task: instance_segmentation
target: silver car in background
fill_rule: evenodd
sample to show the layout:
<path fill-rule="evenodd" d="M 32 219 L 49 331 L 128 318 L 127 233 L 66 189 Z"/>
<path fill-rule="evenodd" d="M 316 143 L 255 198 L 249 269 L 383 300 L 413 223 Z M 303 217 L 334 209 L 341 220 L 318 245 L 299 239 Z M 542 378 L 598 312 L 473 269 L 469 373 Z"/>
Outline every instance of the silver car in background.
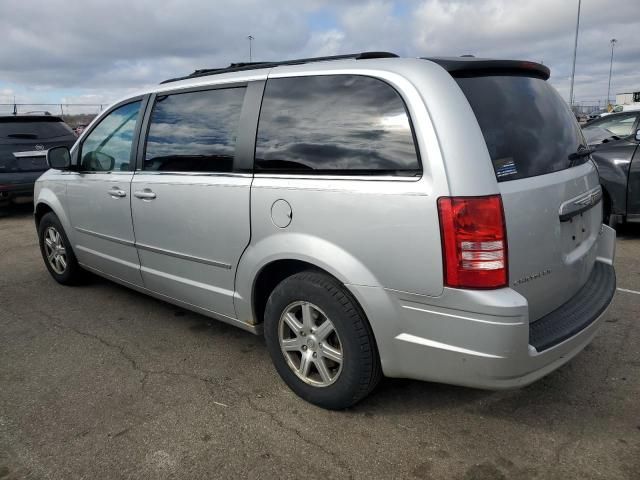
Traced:
<path fill-rule="evenodd" d="M 255 64 L 235 64 L 226 69 L 200 70 L 114 104 L 90 124 L 70 151 L 60 147 L 47 152 L 51 169 L 37 181 L 35 215 L 44 263 L 58 283 L 79 283 L 85 270 L 172 303 L 265 336 L 268 349 L 279 375 L 300 397 L 326 408 L 345 408 L 364 398 L 384 375 L 492 389 L 514 388 L 528 384 L 566 363 L 592 340 L 615 291 L 614 231 L 602 223 L 602 190 L 582 134 L 567 105 L 546 81 L 550 70 L 537 63 L 469 58 L 405 58 L 378 52 L 335 57 Z"/>

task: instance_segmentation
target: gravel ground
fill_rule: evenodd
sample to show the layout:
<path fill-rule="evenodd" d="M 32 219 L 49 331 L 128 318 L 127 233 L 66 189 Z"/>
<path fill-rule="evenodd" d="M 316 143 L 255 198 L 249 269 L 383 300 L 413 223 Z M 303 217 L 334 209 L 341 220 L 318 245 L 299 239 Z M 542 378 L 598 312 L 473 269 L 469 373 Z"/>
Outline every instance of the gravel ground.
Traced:
<path fill-rule="evenodd" d="M 372 396 L 354 408 L 343 412 L 324 411 L 302 401 L 286 388 L 271 365 L 263 339 L 96 278 L 75 289 L 56 284 L 44 269 L 30 212 L 26 206 L 0 219 L 0 479 L 27 478 L 191 478 L 267 478 L 570 479 L 640 479 L 640 294 L 619 291 L 594 342 L 570 363 L 530 387 L 508 392 L 491 392 L 406 380 L 385 380 Z M 640 227 L 621 229 L 617 246 L 618 287 L 640 292 Z"/>

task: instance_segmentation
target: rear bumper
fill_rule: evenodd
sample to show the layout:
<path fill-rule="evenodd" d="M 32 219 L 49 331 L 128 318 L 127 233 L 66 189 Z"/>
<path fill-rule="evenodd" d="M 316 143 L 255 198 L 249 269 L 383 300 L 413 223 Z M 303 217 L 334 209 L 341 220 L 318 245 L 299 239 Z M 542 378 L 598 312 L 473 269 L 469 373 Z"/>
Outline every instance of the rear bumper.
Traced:
<path fill-rule="evenodd" d="M 0 202 L 17 197 L 22 197 L 33 196 L 35 181 L 45 172 L 41 171 L 37 171 L 34 172 L 0 173 Z"/>
<path fill-rule="evenodd" d="M 602 262 L 596 262 L 588 281 L 576 295 L 559 308 L 533 323 L 529 327 L 529 343 L 539 352 L 545 351 L 574 336 L 586 328 L 604 312 L 610 303 L 615 292 L 616 284 L 615 272 L 613 266 Z"/>
<path fill-rule="evenodd" d="M 441 298 L 427 297 L 386 290 L 384 294 L 368 287 L 355 287 L 356 295 L 364 305 L 373 327 L 385 375 L 489 389 L 504 389 L 520 387 L 531 383 L 558 368 L 579 353 L 595 336 L 615 292 L 615 273 L 612 265 L 615 246 L 615 232 L 604 225 L 599 242 L 597 260 L 590 280 L 576 296 L 549 316 L 545 324 L 540 324 L 546 317 L 529 326 L 527 301 L 522 295 L 508 288 L 491 291 L 454 290 L 446 288 Z"/>

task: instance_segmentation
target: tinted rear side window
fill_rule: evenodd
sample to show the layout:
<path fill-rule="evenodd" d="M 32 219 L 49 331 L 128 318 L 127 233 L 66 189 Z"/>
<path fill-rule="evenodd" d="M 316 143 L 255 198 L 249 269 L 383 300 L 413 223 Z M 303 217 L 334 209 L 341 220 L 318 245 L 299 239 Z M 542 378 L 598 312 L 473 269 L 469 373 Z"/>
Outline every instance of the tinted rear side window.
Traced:
<path fill-rule="evenodd" d="M 518 76 L 461 77 L 456 79 L 467 98 L 476 116 L 485 139 L 498 181 L 505 181 L 530 177 L 550 173 L 571 167 L 569 155 L 577 151 L 579 147 L 585 143 L 578 125 L 565 102 L 548 83 L 541 79 Z"/>
<path fill-rule="evenodd" d="M 144 170 L 187 172 L 229 172 L 233 170 L 233 165 L 238 125 L 245 92 L 245 88 L 230 88 L 175 94 L 157 97 L 151 117 L 145 152 Z"/>
<path fill-rule="evenodd" d="M 74 136 L 73 131 L 60 119 L 50 121 L 32 120 L 27 117 L 23 117 L 16 121 L 6 120 L 4 119 L 0 120 L 0 139 L 49 139 L 64 136 Z"/>
<path fill-rule="evenodd" d="M 262 104 L 256 146 L 256 170 L 294 173 L 365 174 L 394 174 L 415 175 L 421 171 L 409 119 L 404 103 L 398 93 L 388 84 L 370 77 L 351 75 L 332 75 L 270 79 L 267 83 Z"/>

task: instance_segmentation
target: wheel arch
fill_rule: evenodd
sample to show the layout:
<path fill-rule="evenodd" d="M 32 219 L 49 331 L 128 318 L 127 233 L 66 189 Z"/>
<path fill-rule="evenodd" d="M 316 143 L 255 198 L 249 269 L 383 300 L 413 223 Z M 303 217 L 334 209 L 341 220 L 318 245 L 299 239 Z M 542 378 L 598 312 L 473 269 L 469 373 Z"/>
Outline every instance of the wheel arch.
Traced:
<path fill-rule="evenodd" d="M 299 272 L 311 270 L 321 272 L 328 275 L 337 280 L 335 276 L 314 264 L 309 262 L 295 259 L 283 259 L 275 260 L 263 266 L 254 280 L 251 299 L 253 314 L 256 323 L 261 325 L 264 321 L 264 312 L 267 301 L 271 293 L 280 282 L 289 277 Z"/>
<path fill-rule="evenodd" d="M 39 202 L 35 207 L 34 216 L 36 224 L 36 227 L 38 227 L 43 216 L 48 213 L 51 212 L 55 213 L 53 210 L 47 203 L 43 202 Z"/>
<path fill-rule="evenodd" d="M 42 188 L 34 201 L 34 218 L 37 228 L 42 218 L 46 213 L 53 212 L 59 219 L 64 229 L 67 236 L 73 245 L 73 233 L 70 221 L 56 193 L 48 188 Z"/>
<path fill-rule="evenodd" d="M 274 235 L 248 248 L 239 263 L 236 278 L 236 293 L 235 302 L 236 312 L 240 320 L 252 324 L 261 324 L 266 300 L 277 284 L 289 276 L 304 270 L 318 270 L 336 279 L 348 290 L 366 316 L 365 309 L 349 285 L 353 284 L 369 286 L 379 286 L 379 282 L 369 270 L 356 258 L 338 246 L 323 239 L 294 233 L 286 235 Z M 288 249 L 283 252 L 283 245 Z"/>

